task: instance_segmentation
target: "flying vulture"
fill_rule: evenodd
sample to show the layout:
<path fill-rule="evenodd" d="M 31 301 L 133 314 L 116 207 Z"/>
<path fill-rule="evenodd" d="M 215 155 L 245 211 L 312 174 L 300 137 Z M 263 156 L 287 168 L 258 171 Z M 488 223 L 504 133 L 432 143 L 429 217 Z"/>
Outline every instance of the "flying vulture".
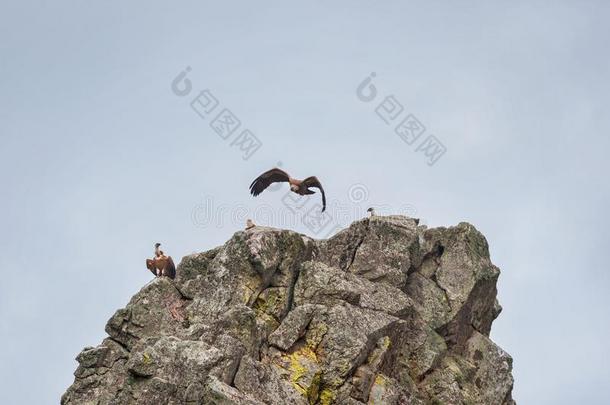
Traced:
<path fill-rule="evenodd" d="M 171 257 L 164 254 L 164 253 L 160 248 L 160 243 L 155 243 L 155 257 L 152 259 L 146 259 L 146 266 L 156 277 L 165 276 L 169 277 L 174 280 L 176 273 L 176 269 L 173 261 Z"/>
<path fill-rule="evenodd" d="M 322 197 L 322 212 L 324 212 L 326 207 L 326 202 L 324 190 L 319 180 L 314 175 L 303 180 L 293 179 L 289 174 L 278 168 L 274 168 L 262 174 L 251 183 L 250 187 L 250 191 L 253 196 L 257 196 L 263 192 L 270 184 L 278 182 L 288 182 L 290 185 L 290 190 L 296 194 L 303 195 L 315 194 L 315 191 L 308 189 L 311 188 L 317 188 L 320 190 Z"/>

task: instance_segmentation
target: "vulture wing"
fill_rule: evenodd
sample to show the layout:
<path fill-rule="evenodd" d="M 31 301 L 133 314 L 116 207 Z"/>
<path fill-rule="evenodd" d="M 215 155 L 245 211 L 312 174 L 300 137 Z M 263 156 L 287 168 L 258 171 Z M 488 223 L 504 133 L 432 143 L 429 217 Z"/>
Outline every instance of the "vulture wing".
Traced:
<path fill-rule="evenodd" d="M 282 170 L 278 168 L 274 168 L 262 174 L 251 183 L 250 188 L 250 192 L 253 196 L 257 196 L 263 192 L 270 184 L 277 182 L 288 182 L 290 177 L 287 173 Z"/>
<path fill-rule="evenodd" d="M 171 278 L 172 279 L 174 279 L 176 275 L 176 269 L 173 261 L 170 255 L 168 257 L 162 274 Z"/>
<path fill-rule="evenodd" d="M 319 180 L 314 175 L 303 180 L 302 184 L 307 188 L 311 187 L 319 189 L 322 195 L 322 212 L 324 212 L 326 207 L 326 202 L 325 193 L 323 188 Z"/>
<path fill-rule="evenodd" d="M 154 260 L 150 259 L 146 259 L 146 266 L 156 277 L 156 272 L 155 267 Z"/>

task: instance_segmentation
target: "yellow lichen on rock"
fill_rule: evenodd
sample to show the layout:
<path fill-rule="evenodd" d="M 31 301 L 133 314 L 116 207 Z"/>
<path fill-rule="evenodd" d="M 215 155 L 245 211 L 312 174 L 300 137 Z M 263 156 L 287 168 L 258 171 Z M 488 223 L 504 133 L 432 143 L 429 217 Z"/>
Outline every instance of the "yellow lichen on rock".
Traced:
<path fill-rule="evenodd" d="M 387 382 L 386 377 L 381 374 L 378 374 L 375 379 L 370 391 L 369 395 L 368 404 L 375 405 L 384 403 L 383 398 L 387 388 L 386 386 Z"/>
<path fill-rule="evenodd" d="M 384 376 L 382 374 L 378 374 L 375 379 L 374 384 L 378 386 L 383 386 L 386 384 L 386 380 Z"/>
<path fill-rule="evenodd" d="M 310 404 L 313 405 L 316 403 L 319 395 L 322 377 L 322 372 L 318 370 L 312 379 L 308 389 L 307 388 L 306 396 Z"/>
<path fill-rule="evenodd" d="M 383 341 L 382 345 L 384 349 L 389 349 L 391 344 L 391 339 L 387 336 L 386 335 L 383 339 Z"/>
<path fill-rule="evenodd" d="M 242 295 L 241 293 L 242 299 L 242 301 L 243 305 L 247 305 L 250 301 L 251 298 L 254 293 L 254 290 L 249 287 L 248 285 L 244 285 L 241 289 L 242 291 Z"/>
<path fill-rule="evenodd" d="M 330 388 L 326 388 L 324 389 L 323 389 L 319 396 L 319 401 L 320 405 L 330 405 L 334 403 L 336 396 L 335 392 L 331 389 Z"/>
<path fill-rule="evenodd" d="M 321 374 L 318 369 L 317 364 L 318 360 L 316 354 L 308 346 L 304 346 L 292 353 L 285 356 L 289 361 L 290 382 L 296 390 L 306 397 L 311 403 L 311 398 L 315 396 L 313 403 L 317 399 L 317 395 L 321 379 Z"/>

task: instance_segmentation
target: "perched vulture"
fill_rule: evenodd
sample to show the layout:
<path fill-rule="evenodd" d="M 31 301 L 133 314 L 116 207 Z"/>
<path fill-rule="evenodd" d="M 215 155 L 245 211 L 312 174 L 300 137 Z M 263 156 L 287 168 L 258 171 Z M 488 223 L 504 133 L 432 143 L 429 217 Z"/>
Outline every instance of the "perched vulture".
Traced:
<path fill-rule="evenodd" d="M 250 191 L 253 196 L 257 196 L 263 192 L 270 184 L 278 182 L 288 182 L 290 186 L 290 190 L 296 194 L 303 195 L 315 194 L 315 191 L 308 189 L 311 188 L 316 188 L 320 190 L 322 197 L 322 212 L 324 212 L 326 207 L 326 200 L 324 190 L 319 180 L 314 175 L 303 180 L 293 179 L 289 174 L 278 168 L 274 168 L 262 174 L 251 183 L 250 187 Z"/>
<path fill-rule="evenodd" d="M 158 242 L 155 246 L 155 257 L 152 259 L 146 259 L 146 266 L 156 277 L 165 276 L 174 279 L 176 274 L 176 269 L 173 260 L 170 256 L 165 255 L 163 251 L 159 249 L 160 245 Z"/>

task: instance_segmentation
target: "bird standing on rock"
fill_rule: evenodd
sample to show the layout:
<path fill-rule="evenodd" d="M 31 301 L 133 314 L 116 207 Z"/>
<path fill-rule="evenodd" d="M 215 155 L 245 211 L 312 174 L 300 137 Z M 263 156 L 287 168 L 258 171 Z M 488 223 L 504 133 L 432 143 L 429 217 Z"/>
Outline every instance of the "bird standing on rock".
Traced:
<path fill-rule="evenodd" d="M 303 180 L 294 179 L 286 172 L 278 168 L 274 168 L 258 176 L 250 185 L 250 192 L 255 197 L 262 193 L 270 184 L 278 182 L 288 182 L 290 185 L 290 190 L 299 195 L 306 195 L 315 194 L 315 191 L 308 189 L 311 188 L 317 188 L 320 190 L 322 197 L 322 212 L 324 212 L 326 207 L 326 200 L 324 190 L 319 180 L 314 176 L 308 177 Z"/>
<path fill-rule="evenodd" d="M 173 261 L 171 257 L 164 254 L 164 253 L 160 248 L 161 243 L 155 243 L 155 255 L 153 259 L 146 259 L 146 267 L 157 277 L 166 276 L 174 280 L 176 273 L 176 269 Z"/>

